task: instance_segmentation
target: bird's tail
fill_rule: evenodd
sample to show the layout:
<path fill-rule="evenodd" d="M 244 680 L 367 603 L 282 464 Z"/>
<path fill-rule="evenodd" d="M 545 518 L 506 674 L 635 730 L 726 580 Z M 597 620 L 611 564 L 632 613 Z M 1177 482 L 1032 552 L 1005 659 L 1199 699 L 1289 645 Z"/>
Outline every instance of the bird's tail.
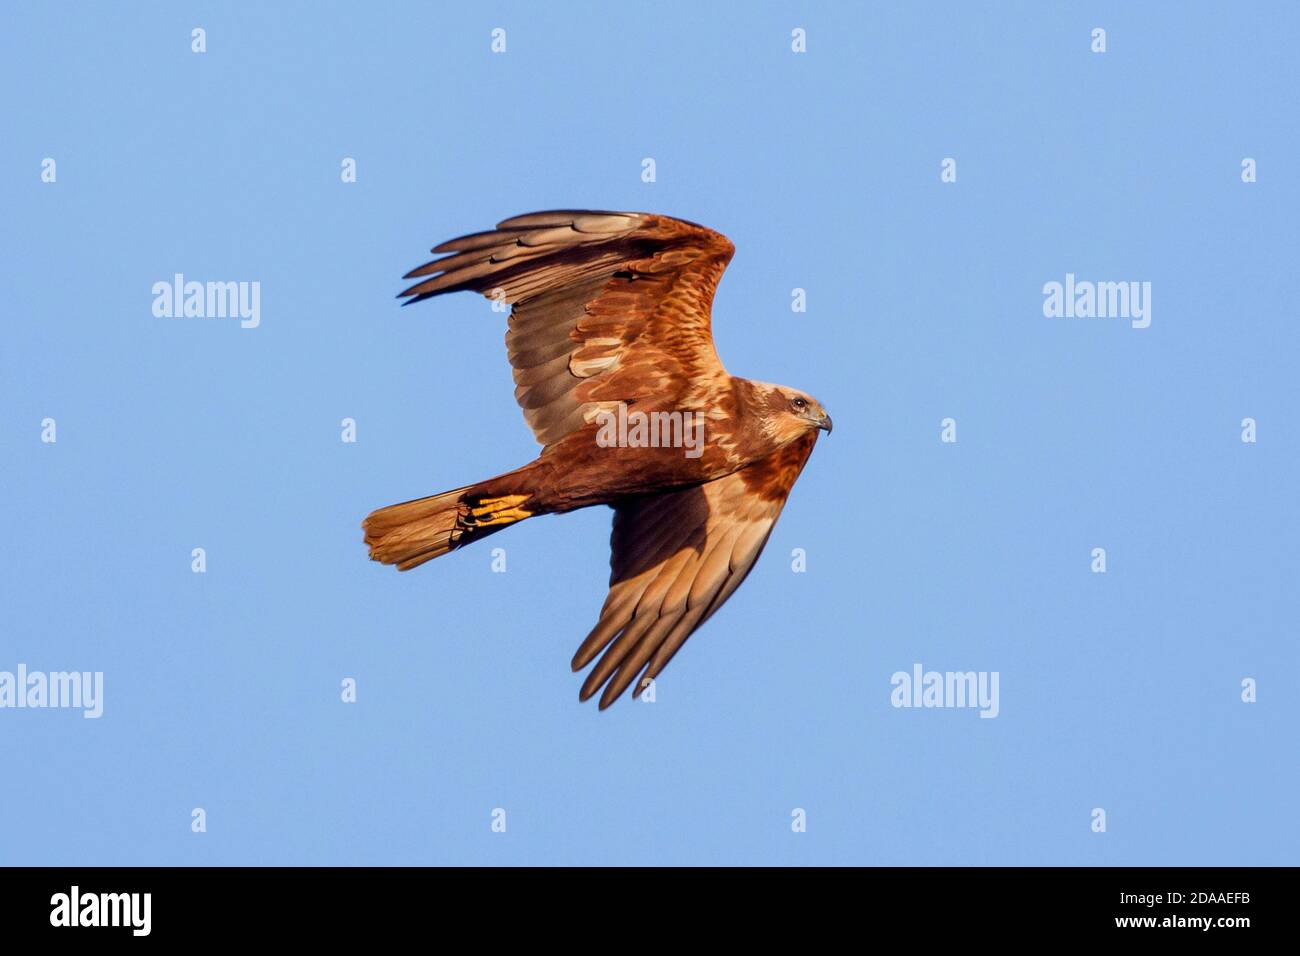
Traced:
<path fill-rule="evenodd" d="M 533 495 L 527 491 L 512 492 L 502 489 L 527 488 L 526 468 L 482 483 L 378 509 L 370 514 L 362 523 L 371 559 L 387 564 L 395 564 L 399 570 L 406 571 L 538 513 L 527 506 Z"/>

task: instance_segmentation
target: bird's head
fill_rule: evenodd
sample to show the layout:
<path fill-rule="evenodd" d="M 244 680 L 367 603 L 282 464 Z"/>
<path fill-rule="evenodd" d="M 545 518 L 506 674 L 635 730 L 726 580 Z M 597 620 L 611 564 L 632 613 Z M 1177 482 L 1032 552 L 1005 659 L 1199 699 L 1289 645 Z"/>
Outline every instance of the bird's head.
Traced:
<path fill-rule="evenodd" d="M 821 429 L 830 434 L 833 421 L 820 402 L 804 392 L 783 386 L 757 383 L 763 392 L 764 402 L 764 424 L 769 434 L 782 444 L 795 439 L 812 430 Z"/>

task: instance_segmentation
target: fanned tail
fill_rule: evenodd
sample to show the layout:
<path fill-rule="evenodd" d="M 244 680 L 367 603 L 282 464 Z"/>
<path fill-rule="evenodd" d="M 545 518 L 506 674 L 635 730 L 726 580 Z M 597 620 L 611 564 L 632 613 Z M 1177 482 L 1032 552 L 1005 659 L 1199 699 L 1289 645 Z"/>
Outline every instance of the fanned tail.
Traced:
<path fill-rule="evenodd" d="M 500 486 L 520 471 L 490 481 L 378 509 L 370 514 L 362 523 L 371 559 L 396 566 L 399 571 L 406 571 L 533 515 L 524 505 L 532 495 L 528 492 L 501 494 Z"/>

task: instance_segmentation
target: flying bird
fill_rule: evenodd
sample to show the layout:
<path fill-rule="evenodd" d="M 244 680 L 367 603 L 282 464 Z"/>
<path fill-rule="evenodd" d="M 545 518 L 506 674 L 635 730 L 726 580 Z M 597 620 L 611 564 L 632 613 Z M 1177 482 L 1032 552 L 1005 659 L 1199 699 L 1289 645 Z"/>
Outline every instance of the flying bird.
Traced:
<path fill-rule="evenodd" d="M 659 674 L 687 639 L 733 594 L 755 563 L 822 430 L 830 433 L 833 422 L 820 403 L 803 391 L 728 375 L 716 353 L 711 332 L 711 300 L 735 248 L 724 235 L 691 222 L 649 213 L 551 210 L 509 218 L 492 230 L 452 239 L 431 250 L 439 257 L 403 277 L 421 280 L 398 295 L 409 303 L 467 289 L 512 306 L 505 340 L 519 406 L 542 450 L 534 462 L 485 481 L 376 510 L 362 522 L 371 558 L 405 571 L 534 516 L 605 504 L 613 508 L 609 590 L 597 621 L 572 658 L 574 672 L 599 659 L 582 684 L 580 701 L 601 692 L 600 709 L 605 709 L 637 680 L 638 691 Z"/>

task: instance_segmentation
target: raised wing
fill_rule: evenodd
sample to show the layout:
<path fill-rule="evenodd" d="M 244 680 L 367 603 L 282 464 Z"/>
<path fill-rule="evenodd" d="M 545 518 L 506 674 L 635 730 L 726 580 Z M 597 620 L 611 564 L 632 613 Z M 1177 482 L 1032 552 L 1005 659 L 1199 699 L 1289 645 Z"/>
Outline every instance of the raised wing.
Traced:
<path fill-rule="evenodd" d="M 597 624 L 574 655 L 572 666 L 576 672 L 605 651 L 582 685 L 579 699 L 586 700 L 604 685 L 599 707 L 604 710 L 641 674 L 637 688 L 658 675 L 689 636 L 731 596 L 756 562 L 794 484 L 816 442 L 817 432 L 810 432 L 764 459 L 725 477 L 687 489 L 636 498 L 616 506 L 611 539 L 611 585 Z"/>
<path fill-rule="evenodd" d="M 516 385 L 515 396 L 538 442 L 547 447 L 591 420 L 599 409 L 639 401 L 642 408 L 693 408 L 713 404 L 728 378 L 711 341 L 710 313 L 714 291 L 735 247 L 719 233 L 686 221 L 645 213 L 554 211 L 518 216 L 501 222 L 495 230 L 449 240 L 431 251 L 449 254 L 411 271 L 406 277 L 424 279 L 401 293 L 410 303 L 453 291 L 472 290 L 513 306 L 506 343 Z"/>

